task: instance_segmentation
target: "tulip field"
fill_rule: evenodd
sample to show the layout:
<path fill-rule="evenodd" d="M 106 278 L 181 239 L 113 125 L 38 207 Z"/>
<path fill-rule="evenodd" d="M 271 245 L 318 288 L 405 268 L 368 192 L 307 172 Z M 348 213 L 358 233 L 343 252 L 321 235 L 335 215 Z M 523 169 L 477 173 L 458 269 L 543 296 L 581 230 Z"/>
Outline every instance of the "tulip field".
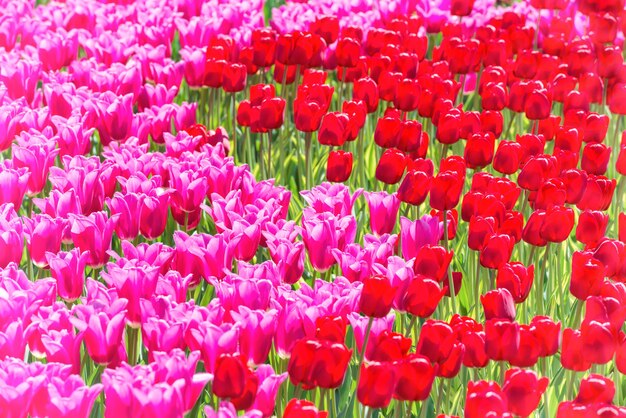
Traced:
<path fill-rule="evenodd" d="M 4 0 L 0 2 L 0 417 L 211 418 L 375 418 L 626 417 L 626 121 L 626 0 Z"/>

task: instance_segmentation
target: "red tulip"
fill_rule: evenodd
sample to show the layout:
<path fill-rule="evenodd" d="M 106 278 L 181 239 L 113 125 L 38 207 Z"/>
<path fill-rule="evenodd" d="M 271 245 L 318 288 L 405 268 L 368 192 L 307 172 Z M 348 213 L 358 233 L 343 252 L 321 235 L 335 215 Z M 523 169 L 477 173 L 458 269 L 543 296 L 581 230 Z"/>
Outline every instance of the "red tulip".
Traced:
<path fill-rule="evenodd" d="M 482 418 L 490 416 L 505 417 L 507 410 L 507 401 L 506 396 L 502 391 L 497 383 L 485 381 L 477 381 L 479 382 L 470 381 L 468 384 L 464 413 L 465 418 Z"/>
<path fill-rule="evenodd" d="M 410 281 L 405 293 L 402 302 L 402 308 L 411 314 L 422 318 L 426 318 L 432 315 L 436 309 L 438 304 L 444 293 L 439 284 L 435 281 L 419 275 Z"/>
<path fill-rule="evenodd" d="M 399 182 L 403 175 L 406 167 L 406 158 L 403 152 L 396 149 L 387 149 L 382 155 L 378 163 L 376 170 L 376 178 L 380 181 L 386 184 L 395 184 Z"/>
<path fill-rule="evenodd" d="M 609 216 L 600 211 L 596 211 L 586 210 L 581 212 L 576 229 L 576 239 L 580 242 L 584 243 L 587 247 L 595 247 L 598 242 L 604 237 L 608 224 Z"/>
<path fill-rule="evenodd" d="M 237 398 L 244 393 L 245 385 L 246 381 L 247 367 L 242 359 L 239 355 L 225 354 L 220 355 L 217 359 L 215 369 L 212 388 L 215 395 L 221 398 Z"/>
<path fill-rule="evenodd" d="M 484 245 L 480 253 L 480 261 L 481 265 L 488 268 L 497 269 L 509 261 L 512 253 L 515 242 L 509 235 L 503 234 L 495 233 L 485 239 Z"/>
<path fill-rule="evenodd" d="M 522 155 L 522 147 L 518 142 L 510 141 L 501 141 L 498 147 L 493 160 L 493 169 L 503 174 L 513 174 L 519 169 Z"/>
<path fill-rule="evenodd" d="M 515 319 L 515 303 L 511 294 L 507 289 L 496 289 L 488 292 L 480 297 L 484 310 L 486 320 L 495 319 L 504 319 L 514 321 Z"/>
<path fill-rule="evenodd" d="M 549 242 L 559 243 L 565 241 L 569 236 L 574 224 L 574 213 L 572 209 L 564 207 L 554 206 L 546 211 L 545 218 L 539 232 L 542 238 Z"/>
<path fill-rule="evenodd" d="M 516 303 L 522 303 L 528 296 L 534 280 L 534 266 L 525 267 L 522 263 L 516 262 L 506 263 L 499 268 L 496 277 L 496 288 L 508 290 Z"/>
<path fill-rule="evenodd" d="M 553 355 L 558 351 L 560 344 L 560 332 L 561 324 L 558 322 L 556 323 L 548 317 L 542 316 L 534 316 L 530 323 L 531 329 L 540 345 L 540 357 L 548 357 Z"/>
<path fill-rule="evenodd" d="M 329 153 L 327 164 L 327 170 L 326 177 L 329 182 L 345 182 L 350 176 L 353 164 L 353 155 L 349 152 L 341 150 L 336 150 Z"/>
<path fill-rule="evenodd" d="M 358 41 L 349 37 L 343 37 L 337 41 L 335 53 L 337 60 L 337 65 L 341 67 L 354 67 L 356 66 L 360 56 L 360 51 L 361 47 Z"/>
<path fill-rule="evenodd" d="M 588 252 L 573 252 L 572 263 L 570 287 L 570 292 L 577 298 L 584 301 L 589 296 L 595 294 L 604 280 L 606 274 L 604 265 L 599 261 L 594 258 L 592 253 Z"/>
<path fill-rule="evenodd" d="M 440 211 L 454 209 L 458 204 L 463 186 L 463 177 L 456 172 L 450 171 L 442 171 L 432 181 L 430 193 L 430 204 L 432 208 Z"/>
<path fill-rule="evenodd" d="M 615 386 L 612 380 L 604 376 L 596 374 L 591 374 L 581 381 L 578 395 L 575 400 L 576 402 L 584 404 L 594 404 L 592 403 L 608 404 L 612 403 L 615 395 Z"/>
<path fill-rule="evenodd" d="M 537 407 L 548 385 L 549 381 L 547 377 L 538 378 L 537 374 L 533 370 L 515 369 L 508 369 L 505 374 L 502 390 L 507 399 L 508 411 L 516 415 L 525 417 L 530 416 Z"/>
<path fill-rule="evenodd" d="M 495 138 L 494 134 L 490 132 L 486 132 L 483 134 L 475 134 L 470 137 L 465 145 L 464 158 L 467 164 L 467 167 L 472 169 L 486 167 L 492 162 L 494 152 Z"/>
<path fill-rule="evenodd" d="M 611 148 L 601 143 L 589 143 L 584 148 L 582 153 L 581 168 L 590 174 L 598 175 L 602 175 L 606 173 L 611 153 Z"/>
<path fill-rule="evenodd" d="M 425 172 L 414 170 L 409 170 L 398 188 L 398 198 L 403 202 L 417 206 L 423 203 L 427 196 L 431 186 L 431 178 Z"/>
<path fill-rule="evenodd" d="M 399 135 L 402 124 L 401 120 L 399 118 L 391 117 L 383 117 L 378 120 L 374 135 L 374 140 L 377 145 L 383 148 L 392 148 L 397 147 L 398 143 Z"/>
<path fill-rule="evenodd" d="M 286 406 L 283 414 L 283 418 L 328 418 L 328 412 L 324 411 L 318 411 L 314 404 L 310 401 L 297 399 L 291 399 Z"/>
<path fill-rule="evenodd" d="M 371 362 L 370 363 L 361 365 L 361 371 L 357 389 L 357 398 L 361 404 L 374 408 L 383 408 L 388 406 L 394 393 L 399 377 L 395 367 L 391 363 Z"/>
<path fill-rule="evenodd" d="M 391 309 L 396 290 L 386 276 L 373 276 L 364 280 L 359 303 L 359 310 L 365 315 L 374 318 L 381 318 L 386 316 Z"/>
<path fill-rule="evenodd" d="M 362 101 L 366 106 L 368 113 L 373 113 L 378 109 L 379 99 L 378 87 L 375 81 L 367 76 L 356 81 L 353 85 L 353 99 Z"/>
<path fill-rule="evenodd" d="M 418 354 L 410 354 L 409 356 L 396 362 L 397 378 L 397 383 L 395 388 L 394 397 L 399 400 L 412 402 L 425 400 L 429 397 L 438 366 L 432 366 L 426 357 L 421 356 Z"/>
<path fill-rule="evenodd" d="M 570 328 L 566 328 L 563 333 L 563 340 L 561 350 L 561 363 L 563 367 L 569 370 L 580 371 L 586 371 L 591 367 L 591 363 L 586 356 L 587 353 L 583 350 L 583 345 L 581 333 L 579 330 L 574 330 Z"/>
<path fill-rule="evenodd" d="M 506 320 L 498 319 L 491 319 L 486 321 L 485 328 L 485 343 L 487 355 L 493 360 L 498 361 L 507 361 L 513 358 L 518 350 L 520 342 L 520 327 L 518 323 Z"/>

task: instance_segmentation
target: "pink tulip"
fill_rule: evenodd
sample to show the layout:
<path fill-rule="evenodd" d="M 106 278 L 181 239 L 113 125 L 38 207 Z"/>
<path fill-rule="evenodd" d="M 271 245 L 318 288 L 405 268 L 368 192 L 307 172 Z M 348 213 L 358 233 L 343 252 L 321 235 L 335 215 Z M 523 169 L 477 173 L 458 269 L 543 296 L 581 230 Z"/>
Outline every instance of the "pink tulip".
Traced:
<path fill-rule="evenodd" d="M 26 168 L 14 168 L 10 166 L 11 161 L 6 161 L 2 164 L 0 164 L 0 204 L 8 203 L 12 203 L 14 208 L 20 208 L 28 186 L 28 181 L 30 174 Z"/>
<path fill-rule="evenodd" d="M 158 267 L 146 266 L 137 266 L 130 263 L 122 267 L 112 263 L 108 263 L 106 267 L 107 271 L 102 273 L 101 276 L 108 286 L 117 290 L 119 297 L 127 299 L 128 303 L 126 307 L 127 312 L 126 317 L 129 325 L 136 328 L 140 327 L 141 322 L 140 299 L 150 299 L 154 294 L 156 290 L 158 275 Z"/>
<path fill-rule="evenodd" d="M 419 249 L 425 245 L 436 245 L 442 237 L 443 231 L 442 223 L 435 217 L 425 215 L 418 220 L 412 221 L 402 216 L 400 220 L 401 226 L 401 242 L 402 256 L 406 261 L 417 256 Z"/>
<path fill-rule="evenodd" d="M 184 334 L 184 323 L 167 321 L 153 317 L 149 317 L 141 323 L 142 333 L 142 341 L 148 352 L 149 357 L 149 361 L 152 361 L 155 352 L 161 352 L 168 353 L 177 348 L 180 349 L 185 349 Z"/>
<path fill-rule="evenodd" d="M 251 409 L 260 411 L 263 415 L 264 418 L 272 416 L 274 412 L 277 393 L 280 387 L 287 378 L 287 373 L 276 375 L 272 367 L 267 364 L 260 364 L 255 373 L 259 381 L 259 385 L 253 405 Z"/>
<path fill-rule="evenodd" d="M 349 216 L 339 217 L 327 212 L 324 213 L 314 214 L 308 208 L 304 210 L 302 223 L 303 227 L 303 240 L 309 255 L 309 259 L 314 268 L 319 272 L 323 272 L 329 269 L 336 262 L 332 254 L 332 249 L 344 250 L 345 246 L 353 242 L 356 235 L 356 219 L 351 215 Z"/>
<path fill-rule="evenodd" d="M 46 334 L 42 335 L 41 340 L 46 358 L 47 362 L 53 362 L 70 365 L 73 374 L 80 374 L 80 353 L 83 340 L 83 333 L 76 334 L 73 330 L 62 329 L 60 330 L 49 330 Z"/>
<path fill-rule="evenodd" d="M 317 213 L 330 212 L 336 215 L 346 216 L 351 214 L 356 200 L 362 192 L 362 189 L 357 189 L 351 196 L 348 187 L 341 183 L 331 183 L 325 182 L 309 190 L 305 190 L 301 192 L 302 196 L 312 209 Z"/>
<path fill-rule="evenodd" d="M 46 376 L 40 375 L 32 375 L 25 364 L 20 360 L 14 359 L 8 360 L 1 362 L 0 379 L 0 408 L 5 418 L 26 418 L 34 398 L 37 393 L 45 384 Z"/>
<path fill-rule="evenodd" d="M 106 310 L 97 311 L 92 305 L 78 305 L 78 318 L 73 318 L 72 322 L 84 335 L 85 346 L 90 357 L 96 364 L 103 365 L 107 365 L 119 358 L 118 349 L 123 349 L 122 339 L 126 318 L 126 311 L 127 299 L 118 299 Z"/>
<path fill-rule="evenodd" d="M 276 332 L 274 342 L 278 355 L 283 358 L 288 358 L 295 343 L 299 340 L 306 337 L 313 337 L 315 333 L 315 321 L 320 315 L 318 307 L 307 307 L 303 302 L 291 302 L 282 307 L 278 314 Z"/>
<path fill-rule="evenodd" d="M 185 412 L 191 411 L 198 400 L 208 382 L 212 379 L 212 375 L 208 373 L 196 373 L 196 367 L 200 357 L 200 353 L 196 351 L 191 351 L 187 357 L 185 353 L 182 349 L 176 349 L 169 353 L 157 352 L 154 356 L 154 362 L 152 367 L 155 372 L 155 381 L 173 384 L 177 381 L 182 379 L 185 383 L 181 391 Z"/>
<path fill-rule="evenodd" d="M 185 336 L 185 340 L 188 346 L 192 350 L 196 350 L 201 353 L 206 372 L 212 373 L 215 369 L 215 363 L 220 354 L 225 353 L 233 353 L 237 350 L 238 336 L 238 332 L 237 328 L 226 324 L 219 326 L 206 322 L 198 322 L 196 321 L 189 324 Z"/>
<path fill-rule="evenodd" d="M 167 274 L 170 270 L 170 265 L 172 260 L 175 255 L 175 250 L 159 242 L 156 242 L 152 244 L 142 243 L 135 246 L 130 241 L 122 241 L 121 246 L 122 252 L 125 258 L 130 261 L 137 261 L 137 265 L 143 265 L 152 266 L 158 268 L 161 274 Z"/>
<path fill-rule="evenodd" d="M 360 282 L 371 275 L 372 259 L 371 254 L 363 249 L 357 244 L 349 244 L 343 251 L 333 248 L 332 253 L 335 259 L 340 266 L 342 275 L 352 282 Z"/>
<path fill-rule="evenodd" d="M 239 352 L 247 358 L 249 363 L 256 365 L 262 364 L 266 361 L 269 354 L 275 332 L 277 311 L 272 309 L 268 311 L 258 310 L 252 310 L 244 306 L 240 306 L 237 312 L 232 312 L 232 318 L 234 322 L 239 329 Z"/>
<path fill-rule="evenodd" d="M 182 393 L 185 383 L 183 379 L 178 379 L 171 384 L 164 382 L 155 382 L 154 372 L 147 366 L 130 366 L 125 364 L 115 369 L 108 369 L 103 372 L 101 379 L 104 386 L 105 400 L 105 407 L 104 418 L 112 418 L 152 416 L 182 417 L 186 411 Z"/>
<path fill-rule="evenodd" d="M 369 318 L 360 315 L 356 313 L 348 314 L 348 319 L 354 330 L 354 335 L 357 348 L 359 352 L 362 350 L 364 339 Z M 374 318 L 370 333 L 369 341 L 373 341 L 378 335 L 384 331 L 391 331 L 392 329 L 395 318 L 395 314 L 391 313 L 382 318 Z M 371 349 L 372 345 L 368 344 L 368 350 Z"/>
<path fill-rule="evenodd" d="M 198 210 L 201 204 L 206 197 L 208 188 L 206 178 L 200 175 L 197 171 L 189 170 L 182 170 L 179 166 L 172 165 L 168 168 L 171 182 L 171 186 L 174 190 L 172 194 L 172 207 L 176 207 L 178 210 L 189 213 Z"/>
<path fill-rule="evenodd" d="M 391 233 L 396 223 L 399 208 L 401 203 L 395 194 L 389 194 L 386 192 L 383 191 L 379 192 L 366 192 L 365 195 L 370 212 L 370 229 L 377 235 L 381 235 Z"/>
<path fill-rule="evenodd" d="M 88 417 L 95 401 L 102 390 L 103 386 L 97 383 L 90 386 L 86 385 L 80 376 L 72 375 L 67 378 L 51 377 L 44 386 L 39 395 L 33 403 L 31 411 L 33 416 L 42 416 L 53 418 L 71 417 L 75 418 Z"/>
<path fill-rule="evenodd" d="M 54 160 L 59 151 L 55 149 L 55 143 L 51 141 L 47 143 L 42 143 L 38 144 L 30 143 L 25 146 L 18 146 L 14 145 L 12 149 L 13 161 L 16 168 L 26 168 L 30 174 L 28 178 L 27 187 L 27 192 L 29 196 L 35 196 L 42 192 L 46 184 L 50 167 L 54 165 Z"/>
<path fill-rule="evenodd" d="M 133 118 L 132 104 L 133 94 L 125 94 L 127 95 L 117 97 L 111 102 L 109 106 L 103 109 L 101 125 L 99 129 L 101 141 L 103 145 L 107 145 L 112 141 L 121 141 L 127 139 L 131 134 L 131 130 Z"/>
<path fill-rule="evenodd" d="M 70 215 L 71 229 L 71 236 L 75 246 L 79 248 L 81 252 L 89 252 L 89 258 L 87 264 L 93 268 L 100 268 L 109 260 L 109 256 L 107 252 L 110 248 L 113 231 L 120 215 L 114 215 L 108 218 L 106 212 L 95 212 L 88 216 L 84 216 Z"/>
<path fill-rule="evenodd" d="M 66 155 L 63 159 L 66 172 L 56 167 L 50 167 L 50 179 L 54 189 L 64 192 L 74 189 L 78 197 L 83 214 L 87 215 L 102 210 L 105 197 L 105 186 L 104 182 L 105 178 L 103 174 L 101 165 L 98 158 L 85 158 L 81 156 L 70 158 Z"/>
<path fill-rule="evenodd" d="M 119 238 L 125 240 L 132 240 L 136 238 L 139 233 L 140 214 L 142 207 L 142 203 L 144 196 L 133 193 L 129 193 L 123 194 L 117 191 L 112 198 L 106 200 L 112 215 L 120 215 L 115 227 L 115 231 Z"/>
<path fill-rule="evenodd" d="M 58 254 L 46 253 L 47 262 L 50 268 L 51 275 L 56 281 L 57 294 L 64 300 L 68 302 L 72 302 L 79 298 L 82 294 L 85 281 L 85 268 L 90 256 L 88 252 L 81 253 L 76 247 L 69 252 L 59 252 Z"/>
<path fill-rule="evenodd" d="M 93 128 L 86 128 L 79 117 L 73 116 L 66 119 L 56 116 L 51 118 L 57 129 L 57 141 L 59 149 L 59 153 L 60 157 L 67 156 L 83 155 L 87 154 L 91 145 L 90 138 L 95 129 Z"/>
<path fill-rule="evenodd" d="M 221 304 L 225 311 L 225 319 L 229 318 L 231 311 L 236 311 L 242 306 L 252 309 L 266 310 L 269 306 L 270 302 L 276 295 L 276 290 L 268 279 L 246 279 L 239 277 L 233 275 L 231 278 L 227 277 L 222 281 L 214 283 L 216 297 L 220 300 Z"/>
<path fill-rule="evenodd" d="M 37 84 L 40 78 L 41 70 L 41 63 L 35 60 L 19 60 L 12 65 L 6 65 L 2 67 L 4 71 L 0 72 L 0 81 L 4 83 L 9 97 L 13 99 L 17 99 L 24 97 L 27 103 L 32 103 L 37 89 Z"/>
<path fill-rule="evenodd" d="M 22 224 L 15 211 L 12 203 L 0 204 L 0 268 L 5 268 L 11 263 L 20 264 L 23 253 L 23 229 Z"/>
<path fill-rule="evenodd" d="M 139 226 L 141 234 L 148 239 L 152 240 L 160 236 L 165 230 L 168 217 L 168 208 L 170 197 L 170 193 L 159 189 L 158 190 L 144 197 L 141 203 Z"/>
<path fill-rule="evenodd" d="M 48 261 L 45 254 L 49 252 L 55 254 L 60 251 L 64 232 L 67 226 L 67 221 L 60 218 L 53 218 L 48 215 L 43 214 L 39 214 L 29 218 L 23 218 L 24 223 L 27 246 L 32 261 L 38 268 L 44 268 L 48 266 Z"/>
<path fill-rule="evenodd" d="M 17 119 L 16 120 L 17 109 L 14 107 L 9 105 L 0 106 L 0 152 L 3 152 L 9 149 L 16 135 L 16 131 Z"/>
<path fill-rule="evenodd" d="M 282 281 L 288 284 L 292 284 L 297 282 L 301 278 L 304 271 L 304 264 L 305 248 L 303 242 L 292 242 L 286 239 L 274 239 L 271 234 L 265 234 L 267 241 L 267 247 L 273 261 L 278 267 Z"/>

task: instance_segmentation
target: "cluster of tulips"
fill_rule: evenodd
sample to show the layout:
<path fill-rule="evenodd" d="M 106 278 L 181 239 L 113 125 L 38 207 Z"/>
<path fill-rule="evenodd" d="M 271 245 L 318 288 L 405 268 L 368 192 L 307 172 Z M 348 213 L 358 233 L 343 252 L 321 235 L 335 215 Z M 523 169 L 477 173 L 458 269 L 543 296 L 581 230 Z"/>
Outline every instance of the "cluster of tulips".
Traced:
<path fill-rule="evenodd" d="M 8 417 L 283 417 L 287 418 L 400 417 L 625 417 L 626 332 L 626 180 L 626 65 L 625 60 L 626 12 L 624 0 L 525 0 L 504 6 L 492 0 L 363 0 L 290 2 L 217 0 L 65 1 L 10 0 L 0 4 L 0 415 Z"/>

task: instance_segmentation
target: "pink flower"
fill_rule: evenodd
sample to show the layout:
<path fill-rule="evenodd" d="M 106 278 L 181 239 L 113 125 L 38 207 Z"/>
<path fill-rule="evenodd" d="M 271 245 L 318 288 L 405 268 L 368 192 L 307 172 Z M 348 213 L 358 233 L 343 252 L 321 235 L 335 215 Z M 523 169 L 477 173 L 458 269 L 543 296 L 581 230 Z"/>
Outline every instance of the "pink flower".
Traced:
<path fill-rule="evenodd" d="M 205 321 L 201 322 L 195 321 L 189 324 L 185 336 L 185 340 L 188 346 L 192 350 L 197 350 L 201 353 L 205 368 L 210 374 L 214 371 L 216 361 L 220 354 L 227 353 L 233 353 L 237 350 L 238 336 L 238 329 L 230 325 L 224 323 L 221 327 Z"/>
<path fill-rule="evenodd" d="M 319 272 L 323 272 L 329 269 L 335 262 L 332 252 L 333 249 L 344 250 L 345 246 L 353 242 L 356 235 L 356 221 L 353 215 L 340 217 L 327 212 L 315 214 L 308 208 L 304 210 L 302 223 L 303 229 L 303 240 L 309 255 L 309 259 L 314 268 Z"/>
<path fill-rule="evenodd" d="M 395 193 L 392 194 L 382 191 L 380 192 L 366 192 L 365 195 L 370 212 L 370 226 L 372 231 L 377 235 L 381 235 L 391 233 L 396 223 L 400 202 Z"/>
<path fill-rule="evenodd" d="M 91 305 L 79 305 L 77 310 L 78 318 L 72 318 L 72 322 L 80 331 L 84 332 L 84 339 L 86 348 L 89 355 L 96 364 L 106 365 L 118 359 L 118 349 L 123 349 L 122 339 L 126 318 L 126 311 L 127 299 L 118 299 L 106 310 L 98 311 Z"/>
<path fill-rule="evenodd" d="M 276 327 L 277 310 L 272 309 L 268 311 L 258 310 L 252 310 L 244 306 L 240 306 L 237 312 L 232 312 L 232 318 L 234 322 L 239 329 L 239 352 L 247 358 L 249 363 L 257 365 L 263 364 L 266 361 L 269 354 Z"/>
<path fill-rule="evenodd" d="M 71 236 L 75 246 L 79 248 L 81 252 L 89 252 L 89 259 L 87 264 L 93 268 L 100 268 L 108 261 L 109 257 L 107 252 L 110 248 L 113 231 L 120 215 L 114 215 L 108 218 L 106 212 L 95 212 L 88 216 L 84 216 L 70 215 L 71 227 Z"/>
<path fill-rule="evenodd" d="M 150 299 L 154 294 L 156 290 L 158 275 L 158 267 L 146 266 L 139 266 L 129 263 L 121 267 L 112 263 L 107 263 L 106 271 L 100 274 L 109 287 L 116 289 L 119 296 L 128 300 L 126 317 L 130 326 L 137 328 L 141 325 L 140 299 Z"/>
<path fill-rule="evenodd" d="M 442 237 L 443 231 L 443 227 L 438 218 L 429 215 L 425 215 L 418 220 L 412 221 L 404 217 L 400 218 L 401 228 L 401 244 L 402 256 L 406 261 L 417 256 L 419 249 L 425 245 L 436 245 Z"/>
<path fill-rule="evenodd" d="M 23 229 L 22 224 L 15 211 L 12 203 L 0 204 L 0 268 L 5 268 L 11 263 L 20 264 L 23 253 Z"/>
<path fill-rule="evenodd" d="M 32 407 L 33 416 L 44 416 L 52 418 L 73 417 L 77 418 L 89 416 L 95 400 L 102 390 L 103 385 L 97 383 L 87 387 L 81 377 L 71 374 L 68 378 L 51 377 L 44 386 Z"/>
<path fill-rule="evenodd" d="M 8 203 L 12 203 L 14 208 L 20 209 L 22 201 L 28 185 L 28 181 L 30 174 L 26 168 L 14 168 L 10 166 L 11 161 L 6 161 L 2 164 L 0 164 L 0 204 Z"/>
<path fill-rule="evenodd" d="M 13 161 L 15 168 L 26 168 L 30 174 L 27 184 L 27 192 L 29 196 L 35 196 L 42 192 L 46 184 L 50 167 L 54 165 L 54 159 L 59 152 L 55 147 L 55 141 L 50 141 L 37 143 L 31 137 L 25 145 L 21 146 L 14 145 L 12 149 Z"/>
<path fill-rule="evenodd" d="M 280 387 L 287 377 L 287 373 L 276 375 L 272 367 L 267 364 L 260 364 L 255 372 L 258 379 L 259 383 L 254 403 L 251 409 L 260 411 L 263 415 L 263 417 L 268 417 L 272 416 L 274 412 L 277 393 Z"/>
<path fill-rule="evenodd" d="M 369 319 L 368 317 L 362 316 L 355 312 L 348 315 L 348 320 L 353 327 L 355 340 L 358 351 L 361 352 L 364 341 L 367 326 Z M 373 321 L 369 339 L 370 342 L 374 340 L 376 336 L 377 336 L 384 331 L 391 331 L 392 329 L 395 318 L 395 314 L 391 313 L 382 318 L 375 318 Z M 368 349 L 371 349 L 372 345 L 368 344 Z"/>
<path fill-rule="evenodd" d="M 85 267 L 90 256 L 88 252 L 81 253 L 76 247 L 69 252 L 59 252 L 58 254 L 48 253 L 46 255 L 47 262 L 50 268 L 51 275 L 56 281 L 57 294 L 64 300 L 68 302 L 72 302 L 79 298 L 82 294 L 85 280 Z"/>
<path fill-rule="evenodd" d="M 132 240 L 136 238 L 139 233 L 139 227 L 143 196 L 135 193 L 129 193 L 123 194 L 117 191 L 112 198 L 106 200 L 112 215 L 120 215 L 115 227 L 115 231 L 119 238 L 125 240 Z"/>
<path fill-rule="evenodd" d="M 44 214 L 40 215 L 35 215 L 31 218 L 24 218 L 25 233 L 29 252 L 32 261 L 38 268 L 44 268 L 48 266 L 48 262 L 45 254 L 49 252 L 55 254 L 60 251 L 63 235 L 68 222 L 60 218 L 53 218 Z"/>

